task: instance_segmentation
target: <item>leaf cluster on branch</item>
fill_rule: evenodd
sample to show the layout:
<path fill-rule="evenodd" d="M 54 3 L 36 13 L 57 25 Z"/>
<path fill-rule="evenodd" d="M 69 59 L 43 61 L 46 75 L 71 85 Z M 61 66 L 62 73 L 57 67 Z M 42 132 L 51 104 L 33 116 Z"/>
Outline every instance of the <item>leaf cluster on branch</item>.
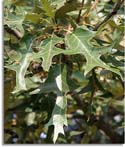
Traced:
<path fill-rule="evenodd" d="M 75 107 L 75 101 L 85 115 L 86 123 L 91 122 L 91 108 L 94 102 L 93 101 L 99 97 L 105 103 L 110 103 L 110 98 L 106 100 L 102 98 L 106 96 L 112 97 L 113 96 L 117 99 L 123 95 L 119 92 L 115 95 L 110 89 L 106 89 L 106 85 L 111 86 L 110 83 L 116 81 L 120 86 L 122 92 L 123 68 L 123 46 L 122 42 L 124 26 L 122 16 L 123 2 L 122 0 L 107 2 L 102 2 L 98 0 L 32 0 L 28 1 L 20 0 L 5 0 L 4 5 L 4 50 L 5 57 L 4 61 L 5 69 L 8 70 L 15 71 L 16 82 L 14 90 L 11 91 L 13 99 L 20 99 L 22 96 L 24 100 L 33 96 L 36 101 L 36 106 L 37 104 L 37 98 L 44 102 L 45 97 L 53 99 L 54 103 L 52 111 L 46 110 L 49 112 L 48 117 L 45 122 L 45 131 L 48 127 L 48 132 L 47 141 L 51 140 L 52 131 L 50 126 L 54 126 L 53 142 L 56 143 L 59 134 L 64 134 L 64 126 L 68 126 L 67 117 L 67 113 L 69 105 L 69 101 L 73 98 L 73 104 Z M 97 128 L 101 129 L 100 123 L 98 123 L 96 129 L 89 126 L 86 130 L 91 128 L 95 133 Z M 37 110 L 37 106 L 35 108 L 35 101 L 32 100 L 34 107 L 33 109 Z M 31 123 L 32 125 L 34 113 L 32 113 Z M 83 137 L 88 139 L 89 134 L 87 134 Z M 107 131 L 107 135 L 111 135 L 112 140 L 112 134 Z M 114 108 L 116 103 L 111 101 Z M 99 101 L 94 105 L 99 105 Z M 119 15 L 119 19 L 115 16 Z M 119 22 L 115 22 L 116 18 Z M 80 127 L 84 129 L 84 126 Z M 84 140 L 82 140 L 83 144 Z"/>

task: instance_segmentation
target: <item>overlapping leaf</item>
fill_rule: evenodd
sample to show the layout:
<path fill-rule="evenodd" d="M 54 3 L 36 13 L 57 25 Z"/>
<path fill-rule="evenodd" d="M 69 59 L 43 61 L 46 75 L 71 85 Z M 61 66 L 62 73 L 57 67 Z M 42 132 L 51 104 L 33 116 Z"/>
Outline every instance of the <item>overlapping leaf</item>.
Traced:
<path fill-rule="evenodd" d="M 56 77 L 60 74 L 60 69 L 61 70 L 61 71 L 62 87 L 63 87 L 62 92 L 65 93 L 69 91 L 70 91 L 70 89 L 67 83 L 67 78 L 66 80 L 67 76 L 67 71 L 66 66 L 62 65 L 53 65 L 55 66 L 52 66 L 52 68 L 50 68 L 48 75 L 48 77 L 44 83 L 40 85 L 37 89 L 31 92 L 31 94 L 42 93 L 52 92 L 56 92 L 59 91 L 58 86 L 56 82 L 55 77 Z M 60 68 L 60 66 L 61 66 L 61 69 Z"/>
<path fill-rule="evenodd" d="M 110 66 L 104 62 L 100 59 L 100 56 L 108 52 L 111 52 L 113 47 L 115 43 L 115 40 L 110 46 L 98 47 L 98 48 L 92 45 L 91 43 L 91 39 L 96 36 L 98 32 L 96 32 L 86 29 L 79 27 L 81 28 L 77 28 L 75 32 L 67 35 L 66 38 L 66 43 L 68 48 L 67 49 L 65 52 L 65 54 L 83 54 L 87 60 L 85 68 L 85 72 L 84 73 L 85 75 L 95 67 L 101 67 L 111 71 L 121 76 L 122 77 L 120 72 L 119 69 L 116 68 L 112 66 Z"/>
<path fill-rule="evenodd" d="M 31 39 L 26 36 L 21 40 L 25 39 L 24 40 L 26 39 L 26 43 L 23 44 L 23 42 L 17 50 L 17 54 L 18 53 L 20 54 L 19 59 L 12 64 L 5 66 L 7 68 L 11 70 L 14 70 L 16 73 L 16 86 L 14 91 L 13 92 L 13 93 L 18 92 L 21 90 L 26 90 L 27 88 L 26 89 L 25 75 L 28 67 L 31 61 L 32 54 L 31 53 Z"/>
<path fill-rule="evenodd" d="M 60 40 L 61 42 L 61 38 L 54 36 L 45 40 L 44 41 L 41 46 L 42 50 L 38 53 L 33 55 L 35 58 L 39 58 L 41 57 L 43 58 L 43 62 L 42 65 L 44 69 L 44 70 L 48 71 L 51 65 L 52 59 L 55 55 L 57 55 L 61 53 L 70 55 L 77 54 L 83 54 L 86 58 L 87 62 L 85 68 L 85 75 L 95 67 L 99 66 L 100 67 L 105 68 L 121 76 L 119 69 L 116 68 L 107 64 L 100 59 L 100 56 L 106 53 L 111 52 L 113 47 L 115 43 L 115 41 L 109 46 L 96 47 L 91 44 L 91 39 L 96 36 L 98 32 L 96 32 L 83 28 L 79 27 L 81 28 L 77 28 L 75 32 L 67 35 L 65 39 L 67 47 L 67 49 L 65 50 L 60 49 L 55 46 Z"/>
<path fill-rule="evenodd" d="M 26 72 L 29 65 L 31 61 L 31 59 L 34 60 L 41 58 L 43 59 L 42 65 L 44 70 L 47 71 L 49 71 L 49 69 L 52 63 L 52 59 L 54 56 L 59 54 L 63 52 L 63 51 L 55 46 L 61 40 L 59 37 L 53 36 L 55 37 L 49 38 L 43 41 L 41 47 L 41 51 L 40 51 L 37 53 L 31 51 L 31 47 L 33 42 L 30 42 L 30 40 L 28 38 L 24 37 L 28 43 L 26 46 L 24 42 L 24 46 L 20 47 L 18 50 L 22 57 L 21 56 L 18 62 L 15 62 L 11 65 L 5 66 L 8 68 L 12 70 L 16 71 L 16 90 L 13 92 L 17 92 L 21 90 L 26 90 L 25 75 Z"/>
<path fill-rule="evenodd" d="M 60 133 L 64 134 L 64 130 L 63 129 L 64 125 L 67 125 L 66 111 L 67 109 L 67 99 L 65 95 L 69 90 L 69 89 L 68 85 L 66 81 L 67 71 L 66 66 L 64 65 L 58 64 L 60 65 L 55 65 L 50 69 L 48 77 L 44 84 L 40 84 L 42 85 L 30 94 L 36 94 L 36 92 L 41 93 L 51 92 L 55 92 L 57 95 L 56 102 L 53 110 L 52 115 L 49 121 L 46 125 L 47 127 L 53 125 L 54 125 L 54 135 L 53 139 L 54 143 L 55 143 Z"/>

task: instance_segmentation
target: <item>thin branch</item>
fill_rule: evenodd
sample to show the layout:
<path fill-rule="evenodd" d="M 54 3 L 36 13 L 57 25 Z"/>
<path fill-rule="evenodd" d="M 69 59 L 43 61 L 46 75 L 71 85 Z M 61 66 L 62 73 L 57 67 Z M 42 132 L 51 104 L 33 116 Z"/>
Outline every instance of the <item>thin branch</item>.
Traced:
<path fill-rule="evenodd" d="M 82 9 L 80 9 L 78 16 L 76 20 L 77 24 L 78 23 L 80 22 L 81 12 L 82 14 Z M 84 0 L 82 0 L 81 6 L 82 8 L 84 4 Z"/>
<path fill-rule="evenodd" d="M 77 104 L 81 109 L 82 110 L 84 111 L 82 112 L 86 112 L 87 110 L 87 103 L 84 101 L 82 99 L 78 94 L 76 91 L 71 91 L 73 92 L 69 93 L 76 102 Z M 86 118 L 87 118 L 87 117 L 86 116 Z"/>
<path fill-rule="evenodd" d="M 115 15 L 116 15 L 118 11 L 121 7 L 121 6 L 124 1 L 125 0 L 120 1 L 122 0 L 118 0 L 115 5 L 112 11 L 111 10 L 111 14 L 110 12 L 105 19 L 103 21 L 96 25 L 94 29 L 92 30 L 97 31 L 99 27 L 105 23 L 111 18 Z"/>

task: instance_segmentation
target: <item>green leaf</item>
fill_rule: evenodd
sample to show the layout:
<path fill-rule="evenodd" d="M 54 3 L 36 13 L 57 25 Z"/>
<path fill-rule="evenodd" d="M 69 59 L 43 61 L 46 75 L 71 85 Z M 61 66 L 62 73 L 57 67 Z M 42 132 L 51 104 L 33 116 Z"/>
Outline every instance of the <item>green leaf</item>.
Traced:
<path fill-rule="evenodd" d="M 40 13 L 40 15 L 36 13 L 27 13 L 25 17 L 25 20 L 28 21 L 29 21 L 36 24 L 37 23 L 39 23 L 42 19 L 41 20 L 42 15 Z"/>
<path fill-rule="evenodd" d="M 54 135 L 53 139 L 54 143 L 55 143 L 58 137 L 59 133 L 65 134 L 64 133 L 63 126 L 66 125 L 67 125 L 66 111 L 67 109 L 67 99 L 65 95 L 66 92 L 69 91 L 68 85 L 65 78 L 66 78 L 67 73 L 66 66 L 60 65 L 55 65 L 50 69 L 48 77 L 45 83 L 40 86 L 36 91 L 39 90 L 38 92 L 41 93 L 52 92 L 56 92 L 57 96 L 55 105 L 53 110 L 52 115 L 49 121 L 46 125 L 47 127 L 53 125 L 54 125 Z M 33 95 L 33 92 L 32 93 Z"/>
<path fill-rule="evenodd" d="M 29 65 L 31 61 L 32 56 L 31 49 L 31 41 L 32 41 L 30 37 L 28 39 L 28 36 L 24 36 L 22 39 L 21 43 L 20 41 L 20 46 L 17 50 L 17 52 L 20 56 L 17 58 L 20 60 L 18 60 L 12 64 L 5 66 L 5 68 L 7 68 L 11 70 L 14 70 L 16 73 L 16 86 L 14 91 L 12 92 L 14 93 L 19 92 L 21 90 L 27 90 L 26 86 L 25 77 L 26 72 Z M 25 44 L 23 45 L 22 45 L 23 43 Z M 23 42 L 25 41 L 25 43 Z"/>
<path fill-rule="evenodd" d="M 4 31 L 4 41 L 9 41 L 10 39 L 11 38 L 9 33 L 5 30 Z"/>
<path fill-rule="evenodd" d="M 30 94 L 43 93 L 51 92 L 55 92 L 59 91 L 55 78 L 60 74 L 60 66 L 61 66 L 61 71 L 62 85 L 63 89 L 62 87 L 62 92 L 66 92 L 65 93 L 69 91 L 70 91 L 69 88 L 68 84 L 67 83 L 67 69 L 65 65 L 59 65 L 58 64 L 53 66 L 52 66 L 49 71 L 48 76 L 48 77 L 45 82 L 41 84 L 38 88 L 30 93 Z"/>
<path fill-rule="evenodd" d="M 96 32 L 83 28 L 80 27 L 76 29 L 75 32 L 67 35 L 65 40 L 67 45 L 67 50 L 63 53 L 66 54 L 83 54 L 85 57 L 87 61 L 85 67 L 85 71 L 84 73 L 85 75 L 95 67 L 101 67 L 111 71 L 121 76 L 122 78 L 122 76 L 119 69 L 115 68 L 117 67 L 110 66 L 104 62 L 100 59 L 101 55 L 102 55 L 108 52 L 111 52 L 113 47 L 115 43 L 114 41 L 110 46 L 108 46 L 96 47 L 91 44 L 91 39 L 96 36 L 98 32 Z"/>
<path fill-rule="evenodd" d="M 15 63 L 11 64 L 13 65 L 4 66 L 7 68 L 11 70 L 17 71 L 16 72 L 16 87 L 13 93 L 17 92 L 21 90 L 26 90 L 25 78 L 24 77 L 30 62 L 30 60 L 31 54 L 29 53 L 25 54 L 27 55 L 22 56 L 22 58 L 20 62 L 18 63 L 13 64 Z"/>
<path fill-rule="evenodd" d="M 41 0 L 41 1 L 42 6 L 43 10 L 47 13 L 45 14 L 51 18 L 54 18 L 55 16 L 55 11 L 51 4 L 52 3 L 48 0 Z"/>
<path fill-rule="evenodd" d="M 57 66 L 59 73 L 60 71 L 60 74 L 56 75 L 55 80 L 58 88 L 57 93 L 57 97 L 55 105 L 53 110 L 52 115 L 48 123 L 47 122 L 47 126 L 54 125 L 54 133 L 53 142 L 55 143 L 58 137 L 58 136 L 60 133 L 64 135 L 64 131 L 63 126 L 66 125 L 67 127 L 66 109 L 67 111 L 67 99 L 65 95 L 63 93 L 62 74 L 61 76 L 61 65 L 59 65 Z"/>
<path fill-rule="evenodd" d="M 58 93 L 59 96 L 57 96 L 56 103 L 52 113 L 52 116 L 47 125 L 47 126 L 54 125 L 54 133 L 53 142 L 55 143 L 58 137 L 59 133 L 65 134 L 64 133 L 64 131 L 63 126 L 65 125 L 67 126 L 66 110 L 67 105 L 67 101 L 66 97 L 64 97 Z"/>
<path fill-rule="evenodd" d="M 46 39 L 41 43 L 41 49 L 38 53 L 34 53 L 33 56 L 34 59 L 41 58 L 43 59 L 42 66 L 45 71 L 49 71 L 49 69 L 51 65 L 52 59 L 54 56 L 59 54 L 63 52 L 64 51 L 60 49 L 55 46 L 55 45 L 61 41 L 62 39 L 56 36 L 53 36 L 53 37 Z"/>
<path fill-rule="evenodd" d="M 23 37 L 24 33 L 24 29 L 22 25 L 22 24 L 24 20 L 25 16 L 24 12 L 21 13 L 23 14 L 15 14 L 17 15 L 11 14 L 7 16 L 9 17 L 4 17 L 4 25 L 8 25 L 10 28 L 19 30 Z"/>

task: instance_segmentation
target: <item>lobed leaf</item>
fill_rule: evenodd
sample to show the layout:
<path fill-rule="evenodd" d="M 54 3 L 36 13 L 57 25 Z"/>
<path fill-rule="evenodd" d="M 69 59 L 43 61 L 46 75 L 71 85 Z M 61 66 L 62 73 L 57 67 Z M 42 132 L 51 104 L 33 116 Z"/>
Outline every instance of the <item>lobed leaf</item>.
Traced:
<path fill-rule="evenodd" d="M 61 65 L 57 66 L 58 70 L 56 71 L 60 72 L 60 73 L 56 75 L 55 80 L 57 87 L 58 87 L 57 94 L 56 102 L 53 110 L 52 115 L 48 123 L 47 122 L 47 126 L 54 125 L 54 133 L 53 142 L 55 143 L 58 137 L 58 136 L 60 133 L 64 135 L 64 131 L 63 126 L 66 125 L 67 127 L 67 119 L 66 115 L 67 105 L 67 98 L 64 96 L 63 91 L 62 77 L 61 70 Z"/>
<path fill-rule="evenodd" d="M 42 66 L 45 71 L 49 71 L 49 69 L 51 65 L 52 59 L 54 56 L 59 54 L 63 52 L 64 51 L 60 49 L 55 46 L 55 45 L 61 41 L 62 39 L 56 36 L 53 36 L 53 37 L 45 39 L 41 44 L 41 50 L 37 53 L 33 53 L 33 57 L 34 59 L 41 58 L 43 59 Z"/>
<path fill-rule="evenodd" d="M 65 40 L 67 45 L 67 50 L 63 53 L 66 54 L 70 54 L 68 55 L 75 54 L 83 54 L 85 56 L 87 63 L 86 61 L 85 70 L 84 75 L 85 73 L 85 75 L 95 67 L 101 67 L 111 71 L 117 74 L 122 77 L 122 76 L 119 69 L 118 69 L 114 66 L 110 66 L 104 62 L 100 59 L 101 55 L 105 54 L 106 53 L 111 52 L 113 47 L 115 43 L 114 41 L 110 46 L 96 47 L 91 44 L 91 39 L 96 36 L 96 34 L 99 32 L 96 32 L 86 29 L 80 27 L 76 29 L 75 32 L 67 35 Z"/>

